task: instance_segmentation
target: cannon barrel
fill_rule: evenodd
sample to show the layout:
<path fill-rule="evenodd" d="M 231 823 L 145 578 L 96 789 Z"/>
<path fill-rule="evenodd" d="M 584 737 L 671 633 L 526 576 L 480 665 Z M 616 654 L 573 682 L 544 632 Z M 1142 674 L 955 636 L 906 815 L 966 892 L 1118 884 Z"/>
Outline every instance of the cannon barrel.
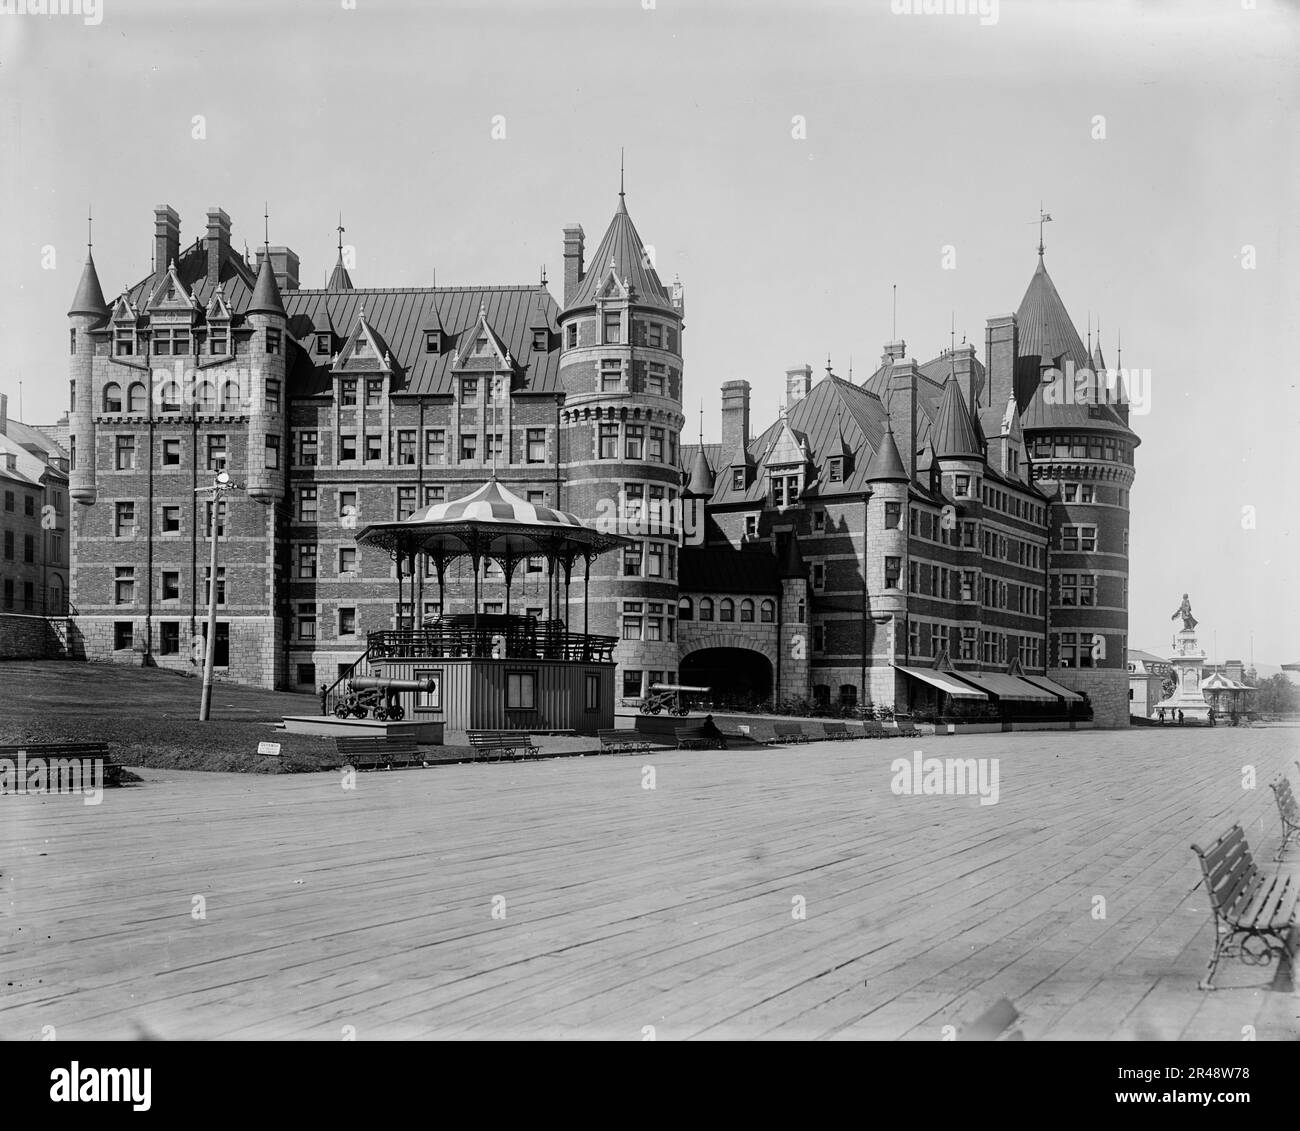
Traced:
<path fill-rule="evenodd" d="M 389 693 L 400 692 L 427 692 L 434 690 L 434 680 L 430 678 L 420 680 L 414 679 L 388 679 L 377 677 L 358 677 L 349 680 L 349 689 L 358 691 L 362 690 L 379 689 Z"/>

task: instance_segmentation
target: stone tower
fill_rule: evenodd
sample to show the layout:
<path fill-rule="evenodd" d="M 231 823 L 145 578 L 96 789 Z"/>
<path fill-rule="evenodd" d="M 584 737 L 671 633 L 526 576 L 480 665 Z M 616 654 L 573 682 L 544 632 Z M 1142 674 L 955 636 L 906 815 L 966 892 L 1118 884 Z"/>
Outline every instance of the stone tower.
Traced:
<path fill-rule="evenodd" d="M 590 631 L 618 636 L 616 694 L 633 698 L 677 670 L 676 620 L 681 474 L 678 451 L 682 426 L 682 356 L 683 300 L 680 283 L 666 289 L 656 273 L 653 252 L 638 236 L 620 190 L 616 212 L 588 267 L 583 261 L 585 238 L 580 226 L 565 228 L 565 292 L 559 323 L 561 338 L 560 372 L 565 401 L 561 414 L 565 487 L 562 506 L 582 518 L 636 539 L 620 553 L 602 556 L 592 566 L 588 614 Z"/>

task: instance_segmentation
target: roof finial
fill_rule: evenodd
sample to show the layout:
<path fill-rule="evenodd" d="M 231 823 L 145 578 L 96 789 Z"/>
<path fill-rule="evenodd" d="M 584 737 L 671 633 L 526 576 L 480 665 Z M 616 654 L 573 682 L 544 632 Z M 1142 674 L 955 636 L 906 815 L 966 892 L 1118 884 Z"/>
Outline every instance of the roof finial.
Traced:
<path fill-rule="evenodd" d="M 343 248 L 342 241 L 342 237 L 345 231 L 341 218 L 341 212 L 340 210 L 337 228 L 338 236 L 338 257 L 340 264 L 342 261 L 342 252 Z"/>
<path fill-rule="evenodd" d="M 88 243 L 87 241 L 88 255 L 93 245 L 93 204 L 88 207 Z"/>
<path fill-rule="evenodd" d="M 1122 332 L 1117 331 L 1117 349 L 1116 368 L 1122 368 Z"/>
<path fill-rule="evenodd" d="M 852 383 L 853 375 L 853 356 L 850 352 L 848 366 L 848 379 L 850 383 Z"/>
<path fill-rule="evenodd" d="M 544 290 L 547 286 L 547 276 L 545 263 L 540 268 L 540 288 Z"/>
<path fill-rule="evenodd" d="M 703 447 L 703 427 L 704 405 L 703 397 L 702 399 L 701 397 L 699 415 L 699 440 L 701 448 Z"/>
<path fill-rule="evenodd" d="M 1090 359 L 1092 355 L 1092 326 L 1090 310 L 1087 313 L 1087 352 Z"/>
<path fill-rule="evenodd" d="M 264 202 L 264 244 L 268 258 L 269 256 L 269 202 Z"/>
<path fill-rule="evenodd" d="M 623 147 L 620 147 L 620 185 L 619 194 L 620 198 L 624 197 L 624 151 Z"/>
<path fill-rule="evenodd" d="M 1044 254 L 1043 229 L 1043 223 L 1052 221 L 1052 217 L 1043 210 L 1041 200 L 1040 203 L 1040 217 L 1038 222 L 1040 230 L 1040 238 L 1038 248 L 1038 255 L 1041 261 Z"/>
<path fill-rule="evenodd" d="M 891 343 L 897 340 L 896 327 L 897 301 L 897 284 L 892 284 L 893 298 L 893 310 L 891 318 Z"/>
<path fill-rule="evenodd" d="M 827 359 L 826 370 L 828 377 L 832 375 L 832 365 L 830 352 L 828 351 Z"/>

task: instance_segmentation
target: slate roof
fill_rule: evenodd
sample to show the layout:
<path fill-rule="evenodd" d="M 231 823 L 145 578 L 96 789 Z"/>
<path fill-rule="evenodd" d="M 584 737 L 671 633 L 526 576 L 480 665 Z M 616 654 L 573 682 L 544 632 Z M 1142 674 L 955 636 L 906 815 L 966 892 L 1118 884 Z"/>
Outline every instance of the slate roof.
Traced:
<path fill-rule="evenodd" d="M 627 280 L 635 293 L 635 302 L 642 305 L 656 306 L 669 310 L 674 310 L 670 293 L 664 287 L 646 254 L 646 249 L 627 211 L 624 196 L 620 193 L 616 212 L 601 242 L 588 262 L 584 278 L 568 310 L 594 305 L 596 296 L 608 278 L 611 262 L 620 281 Z"/>
<path fill-rule="evenodd" d="M 75 296 L 67 314 L 92 315 L 107 317 L 108 309 L 94 263 L 92 255 L 88 249 L 87 257 Z"/>
<path fill-rule="evenodd" d="M 263 260 L 259 268 L 256 283 L 246 313 L 277 314 L 286 314 L 269 254 Z"/>
<path fill-rule="evenodd" d="M 753 548 L 731 549 L 710 549 L 686 546 L 681 549 L 679 556 L 679 587 L 683 593 L 740 593 L 776 595 L 782 591 L 778 559 L 766 545 L 757 545 Z"/>

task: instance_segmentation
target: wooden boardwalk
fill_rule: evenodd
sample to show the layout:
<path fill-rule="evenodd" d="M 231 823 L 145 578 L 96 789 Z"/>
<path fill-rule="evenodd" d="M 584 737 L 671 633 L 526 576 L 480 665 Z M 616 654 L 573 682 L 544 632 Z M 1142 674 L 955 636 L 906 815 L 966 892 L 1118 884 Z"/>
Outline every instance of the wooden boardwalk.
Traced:
<path fill-rule="evenodd" d="M 1173 730 L 1013 735 L 843 743 L 739 752 L 681 752 L 364 774 L 346 791 L 336 774 L 268 777 L 145 771 L 146 784 L 109 792 L 97 808 L 76 797 L 0 796 L 0 1039 L 38 1039 L 48 1025 L 59 1038 L 272 1038 L 409 1037 L 644 1038 L 820 1038 L 940 1039 L 1005 996 L 1017 1006 L 1026 1038 L 1241 1039 L 1250 1025 L 1260 1040 L 1300 1038 L 1300 995 L 1267 969 L 1225 960 L 1213 995 L 1196 990 L 1213 938 L 1191 841 L 1207 842 L 1238 820 L 1267 868 L 1280 836 L 1268 780 L 1294 758 L 1300 730 Z M 1000 802 L 983 807 L 971 796 L 894 796 L 889 762 L 920 747 L 927 757 L 999 758 Z M 1258 787 L 1242 790 L 1242 766 L 1255 766 Z M 655 768 L 655 789 L 642 788 L 645 766 Z"/>

